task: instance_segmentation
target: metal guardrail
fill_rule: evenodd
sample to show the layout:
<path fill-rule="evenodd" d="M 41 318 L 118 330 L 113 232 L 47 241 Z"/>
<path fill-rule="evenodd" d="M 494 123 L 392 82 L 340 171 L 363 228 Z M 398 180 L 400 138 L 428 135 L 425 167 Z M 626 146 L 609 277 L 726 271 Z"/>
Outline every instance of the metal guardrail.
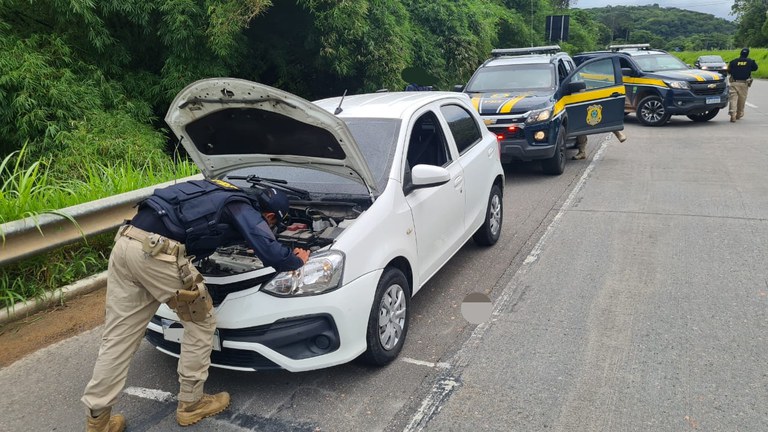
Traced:
<path fill-rule="evenodd" d="M 57 211 L 72 218 L 77 224 L 65 217 L 48 213 L 0 225 L 0 231 L 5 237 L 0 246 L 0 266 L 4 265 L 63 246 L 94 235 L 114 230 L 126 219 L 130 219 L 135 213 L 135 206 L 138 202 L 151 195 L 155 189 L 184 181 L 195 179 L 203 179 L 202 174 L 172 181 L 66 208 Z"/>

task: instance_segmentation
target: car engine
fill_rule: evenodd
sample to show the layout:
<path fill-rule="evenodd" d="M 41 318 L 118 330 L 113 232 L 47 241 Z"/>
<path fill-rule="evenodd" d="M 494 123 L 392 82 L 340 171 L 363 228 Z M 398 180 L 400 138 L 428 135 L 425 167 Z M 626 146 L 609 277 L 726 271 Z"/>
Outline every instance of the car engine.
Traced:
<path fill-rule="evenodd" d="M 364 210 L 360 203 L 348 202 L 309 202 L 305 206 L 292 203 L 290 211 L 290 223 L 277 230 L 275 236 L 279 242 L 291 248 L 302 248 L 313 252 L 332 244 L 335 240 Z M 264 268 L 264 264 L 245 243 L 218 248 L 215 253 L 197 262 L 196 266 L 203 275 L 210 276 L 224 276 L 240 274 Z"/>

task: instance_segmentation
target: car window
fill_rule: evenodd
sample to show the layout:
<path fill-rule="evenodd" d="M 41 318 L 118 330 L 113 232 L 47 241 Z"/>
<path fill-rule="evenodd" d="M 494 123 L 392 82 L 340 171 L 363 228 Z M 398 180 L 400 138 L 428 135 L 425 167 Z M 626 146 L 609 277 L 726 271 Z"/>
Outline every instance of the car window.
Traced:
<path fill-rule="evenodd" d="M 546 64 L 512 65 L 494 66 L 490 66 L 481 68 L 477 71 L 468 84 L 466 90 L 467 92 L 520 91 L 535 89 L 554 89 L 555 85 L 555 67 L 548 63 Z"/>
<path fill-rule="evenodd" d="M 698 58 L 700 62 L 715 63 L 721 63 L 725 61 L 719 56 L 702 56 Z"/>
<path fill-rule="evenodd" d="M 574 76 L 573 81 L 581 81 L 585 82 L 587 90 L 615 86 L 616 82 L 612 58 L 604 58 L 582 67 Z"/>
<path fill-rule="evenodd" d="M 666 54 L 659 54 L 657 55 L 649 55 L 635 56 L 634 58 L 640 69 L 646 72 L 652 72 L 670 70 L 677 70 L 688 69 L 687 65 L 672 55 Z"/>
<path fill-rule="evenodd" d="M 461 154 L 481 140 L 481 133 L 475 119 L 462 107 L 455 105 L 448 105 L 441 107 L 441 111 L 447 122 L 459 152 Z"/>
<path fill-rule="evenodd" d="M 433 112 L 429 111 L 418 118 L 415 123 L 411 131 L 407 155 L 408 168 L 419 164 L 423 164 L 439 166 L 445 166 L 451 161 L 451 157 L 448 151 L 447 143 L 442 129 L 439 124 L 437 117 Z"/>

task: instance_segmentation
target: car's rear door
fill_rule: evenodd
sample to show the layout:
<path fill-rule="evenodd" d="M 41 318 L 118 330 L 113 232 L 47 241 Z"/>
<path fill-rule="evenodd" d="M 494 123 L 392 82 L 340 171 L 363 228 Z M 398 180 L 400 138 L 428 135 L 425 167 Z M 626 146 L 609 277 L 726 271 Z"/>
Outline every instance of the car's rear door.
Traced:
<path fill-rule="evenodd" d="M 457 103 L 446 103 L 439 108 L 446 125 L 449 140 L 456 149 L 459 162 L 463 170 L 465 189 L 465 238 L 469 237 L 484 221 L 488 201 L 488 197 L 493 177 L 489 172 L 492 168 L 494 160 L 498 158 L 498 143 L 496 139 L 481 122 L 478 115 L 467 106 Z"/>
<path fill-rule="evenodd" d="M 568 123 L 567 130 L 569 138 L 581 135 L 587 135 L 615 131 L 624 129 L 624 120 L 625 88 L 623 83 L 620 64 L 618 56 L 608 56 L 600 57 L 584 62 L 565 78 L 558 89 L 557 94 L 558 101 L 555 107 L 555 115 L 565 109 Z"/>

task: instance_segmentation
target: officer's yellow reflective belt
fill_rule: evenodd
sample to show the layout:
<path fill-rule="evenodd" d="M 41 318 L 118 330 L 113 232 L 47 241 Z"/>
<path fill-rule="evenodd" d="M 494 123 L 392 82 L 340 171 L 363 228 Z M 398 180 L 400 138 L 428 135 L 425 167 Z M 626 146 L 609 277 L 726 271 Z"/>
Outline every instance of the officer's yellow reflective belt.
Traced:
<path fill-rule="evenodd" d="M 557 115 L 564 110 L 566 105 L 575 104 L 574 103 L 595 101 L 612 97 L 612 95 L 617 94 L 625 95 L 626 93 L 624 85 L 620 84 L 615 86 L 581 92 L 568 95 L 563 97 L 555 104 L 553 116 Z"/>
<path fill-rule="evenodd" d="M 511 111 L 515 104 L 516 104 L 521 100 L 528 96 L 528 94 L 522 94 L 524 95 L 517 96 L 509 100 L 500 106 L 498 110 L 497 109 L 497 113 L 507 113 L 511 112 Z"/>
<path fill-rule="evenodd" d="M 664 81 L 659 79 L 626 77 L 627 76 L 623 77 L 623 81 L 625 84 L 642 85 L 653 85 L 663 87 L 668 87 Z"/>

